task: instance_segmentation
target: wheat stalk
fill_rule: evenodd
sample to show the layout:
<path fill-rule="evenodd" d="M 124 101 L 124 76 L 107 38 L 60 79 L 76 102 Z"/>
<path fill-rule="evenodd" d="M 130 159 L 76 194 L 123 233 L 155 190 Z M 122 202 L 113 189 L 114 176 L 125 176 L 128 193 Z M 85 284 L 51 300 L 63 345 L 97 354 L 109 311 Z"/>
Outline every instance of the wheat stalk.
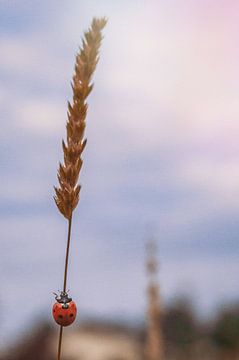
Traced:
<path fill-rule="evenodd" d="M 81 156 L 86 144 L 86 139 L 84 139 L 84 134 L 86 125 L 87 105 L 86 99 L 92 90 L 93 86 L 91 79 L 99 59 L 99 50 L 102 39 L 102 31 L 108 21 L 104 18 L 93 18 L 91 25 L 88 31 L 84 33 L 84 37 L 82 40 L 82 46 L 76 56 L 75 70 L 72 83 L 73 97 L 72 104 L 68 102 L 68 108 L 66 130 L 67 134 L 66 139 L 66 143 L 63 139 L 62 144 L 64 156 L 64 162 L 60 163 L 57 176 L 59 183 L 59 187 L 54 187 L 55 191 L 54 200 L 60 212 L 68 221 L 68 231 L 65 264 L 63 287 L 63 292 L 66 292 L 69 253 L 71 234 L 72 218 L 73 212 L 79 202 L 79 198 L 81 186 L 78 183 L 79 176 L 83 161 Z M 61 325 L 60 329 L 58 349 L 58 360 L 61 358 L 61 348 L 63 327 Z"/>
<path fill-rule="evenodd" d="M 156 243 L 152 240 L 147 243 L 147 270 L 149 281 L 147 294 L 148 296 L 147 330 L 147 334 L 145 346 L 145 360 L 163 360 L 164 356 L 163 341 L 161 329 L 161 310 L 160 295 L 157 283 L 157 270 L 158 266 L 156 256 Z"/>

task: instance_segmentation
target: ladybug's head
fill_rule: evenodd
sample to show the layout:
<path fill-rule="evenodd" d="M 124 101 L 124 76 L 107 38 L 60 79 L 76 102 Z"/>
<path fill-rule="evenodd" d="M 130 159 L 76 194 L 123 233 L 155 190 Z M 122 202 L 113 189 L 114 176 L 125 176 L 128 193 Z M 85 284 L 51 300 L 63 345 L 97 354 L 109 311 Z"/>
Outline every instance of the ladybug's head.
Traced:
<path fill-rule="evenodd" d="M 55 298 L 58 303 L 61 303 L 65 306 L 63 307 L 68 307 L 67 304 L 72 301 L 72 297 L 71 299 L 68 295 L 68 292 L 61 291 L 59 295 L 55 293 L 53 294 L 55 294 Z"/>

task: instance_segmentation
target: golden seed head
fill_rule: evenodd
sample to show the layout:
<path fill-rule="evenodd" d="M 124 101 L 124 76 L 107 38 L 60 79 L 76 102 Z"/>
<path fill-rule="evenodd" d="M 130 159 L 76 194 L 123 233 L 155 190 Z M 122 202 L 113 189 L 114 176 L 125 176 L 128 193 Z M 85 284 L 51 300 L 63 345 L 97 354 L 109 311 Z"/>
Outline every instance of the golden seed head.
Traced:
<path fill-rule="evenodd" d="M 81 168 L 83 162 L 81 156 L 86 144 L 86 139 L 84 139 L 84 135 L 86 123 L 87 107 L 86 99 L 92 90 L 93 86 L 91 80 L 95 69 L 99 59 L 99 50 L 102 39 L 102 31 L 107 22 L 106 18 L 93 18 L 91 26 L 82 39 L 82 46 L 76 56 L 75 71 L 72 83 L 73 99 L 72 103 L 68 103 L 68 118 L 66 126 L 67 135 L 66 140 L 62 142 L 64 157 L 63 163 L 59 165 L 58 174 L 59 187 L 55 187 L 55 193 L 54 200 L 59 210 L 67 219 L 71 218 L 73 212 L 79 201 L 80 186 L 77 184 Z"/>

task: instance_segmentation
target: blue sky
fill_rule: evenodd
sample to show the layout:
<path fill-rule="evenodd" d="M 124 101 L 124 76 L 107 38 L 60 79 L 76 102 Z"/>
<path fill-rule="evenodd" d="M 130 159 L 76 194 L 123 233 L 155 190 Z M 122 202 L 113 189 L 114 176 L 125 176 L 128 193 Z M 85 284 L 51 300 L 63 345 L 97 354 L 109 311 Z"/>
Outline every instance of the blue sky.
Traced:
<path fill-rule="evenodd" d="M 235 301 L 239 294 L 237 282 L 239 248 L 238 244 L 239 146 L 238 138 L 239 122 L 238 92 L 239 88 L 238 51 L 238 4 L 233 1 L 161 1 L 89 1 L 83 5 L 77 1 L 24 1 L 11 0 L 0 2 L 0 38 L 1 180 L 0 194 L 1 256 L 0 274 L 2 287 L 0 295 L 4 342 L 12 335 L 20 334 L 40 318 L 51 318 L 52 291 L 61 288 L 67 224 L 58 212 L 52 200 L 58 162 L 62 159 L 61 140 L 65 135 L 67 100 L 71 100 L 70 80 L 73 72 L 74 58 L 84 30 L 88 27 L 93 16 L 105 16 L 109 18 L 101 51 L 101 57 L 94 79 L 95 87 L 90 97 L 86 136 L 88 140 L 80 182 L 82 186 L 81 199 L 74 217 L 69 282 L 71 293 L 78 303 L 79 313 L 107 316 L 141 317 L 145 312 L 144 242 L 152 234 L 158 241 L 160 264 L 160 283 L 163 302 L 166 303 L 177 294 L 185 293 L 192 298 L 203 315 L 212 312 L 220 303 Z"/>

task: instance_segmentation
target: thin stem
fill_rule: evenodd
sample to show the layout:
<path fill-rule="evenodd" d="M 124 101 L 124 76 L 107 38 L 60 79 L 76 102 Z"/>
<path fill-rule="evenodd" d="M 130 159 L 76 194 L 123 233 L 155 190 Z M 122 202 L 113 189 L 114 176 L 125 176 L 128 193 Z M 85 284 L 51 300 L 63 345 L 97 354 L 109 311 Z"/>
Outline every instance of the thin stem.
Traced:
<path fill-rule="evenodd" d="M 60 326 L 59 338 L 58 347 L 58 351 L 57 360 L 60 360 L 61 358 L 61 350 L 62 340 L 63 330 L 63 326 Z"/>
<path fill-rule="evenodd" d="M 64 279 L 63 288 L 63 292 L 66 292 L 67 280 L 68 267 L 69 253 L 71 236 L 71 232 L 72 216 L 69 218 L 68 225 L 68 231 L 67 242 L 66 253 L 65 262 Z M 61 350 L 62 340 L 63 330 L 63 326 L 60 326 L 59 338 L 58 347 L 58 353 L 57 360 L 61 360 Z"/>
<path fill-rule="evenodd" d="M 66 292 L 67 280 L 68 266 L 69 252 L 70 246 L 71 232 L 72 216 L 69 218 L 68 227 L 68 233 L 67 244 L 66 253 L 65 264 L 64 279 L 63 288 L 63 292 Z"/>

